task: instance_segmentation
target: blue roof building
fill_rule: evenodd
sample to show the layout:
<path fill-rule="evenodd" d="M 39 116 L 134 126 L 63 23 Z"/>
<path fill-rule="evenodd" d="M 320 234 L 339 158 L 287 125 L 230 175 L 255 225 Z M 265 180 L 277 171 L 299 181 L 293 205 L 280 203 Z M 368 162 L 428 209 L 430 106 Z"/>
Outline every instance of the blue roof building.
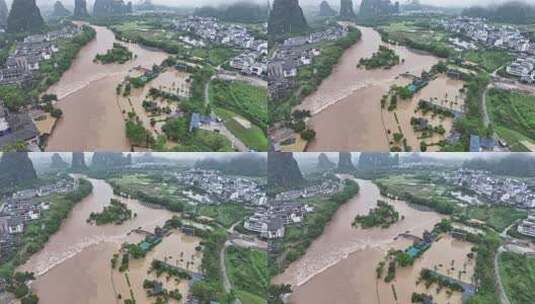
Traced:
<path fill-rule="evenodd" d="M 476 135 L 470 135 L 470 141 L 469 152 L 480 152 L 481 150 L 481 144 L 480 137 Z"/>
<path fill-rule="evenodd" d="M 198 129 L 200 126 L 201 121 L 200 114 L 198 113 L 192 113 L 190 121 L 189 131 L 191 132 L 195 129 Z"/>

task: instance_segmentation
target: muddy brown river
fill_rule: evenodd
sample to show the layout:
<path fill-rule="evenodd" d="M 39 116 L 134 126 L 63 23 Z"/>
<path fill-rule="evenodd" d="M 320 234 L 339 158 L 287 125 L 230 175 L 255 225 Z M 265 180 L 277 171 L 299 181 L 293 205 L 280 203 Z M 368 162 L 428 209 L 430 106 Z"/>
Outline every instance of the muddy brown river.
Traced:
<path fill-rule="evenodd" d="M 379 33 L 371 28 L 359 27 L 362 34 L 361 40 L 345 51 L 329 77 L 324 80 L 315 92 L 307 97 L 297 108 L 309 110 L 314 114 L 310 120 L 311 127 L 316 131 L 316 139 L 307 145 L 307 151 L 389 151 L 389 147 L 381 117 L 380 99 L 389 89 L 399 75 L 405 73 L 420 75 L 423 70 L 428 70 L 440 60 L 436 56 L 414 51 L 402 46 L 391 46 L 404 62 L 390 69 L 365 70 L 355 67 L 361 58 L 367 58 L 377 51 L 382 42 Z"/>
<path fill-rule="evenodd" d="M 118 294 L 127 296 L 124 285 L 124 273 L 119 276 L 113 274 L 110 262 L 112 255 L 117 252 L 123 242 L 136 242 L 142 239 L 141 235 L 129 232 L 140 227 L 146 231 L 152 231 L 157 226 L 161 226 L 174 214 L 168 210 L 150 208 L 140 203 L 137 200 L 114 197 L 112 187 L 103 180 L 89 179 L 93 186 L 93 193 L 76 205 L 70 213 L 69 217 L 64 221 L 59 231 L 51 237 L 43 249 L 34 255 L 23 265 L 17 270 L 34 272 L 37 278 L 31 285 L 32 290 L 40 297 L 39 303 L 48 304 L 85 304 L 116 303 Z M 85 223 L 91 212 L 101 212 L 104 206 L 108 205 L 112 197 L 122 200 L 138 216 L 120 225 L 111 224 L 99 226 Z M 176 231 L 170 238 L 164 240 L 161 247 L 156 246 L 150 256 L 168 256 L 182 252 L 186 253 L 184 258 L 189 262 L 195 251 L 194 247 L 198 245 L 198 240 Z M 134 292 L 140 299 L 145 293 L 141 286 L 142 282 L 138 270 L 144 261 L 132 261 L 132 281 Z M 192 266 L 199 267 L 199 257 Z M 183 293 L 185 288 L 180 288 Z"/>
<path fill-rule="evenodd" d="M 130 151 L 130 146 L 125 135 L 123 117 L 117 102 L 116 87 L 124 78 L 133 67 L 141 66 L 145 68 L 151 68 L 153 64 L 160 64 L 168 55 L 164 52 L 147 48 L 131 43 L 124 43 L 134 55 L 134 59 L 124 64 L 101 64 L 92 62 L 96 54 L 103 53 L 112 48 L 113 43 L 117 41 L 112 31 L 104 27 L 92 26 L 96 31 L 96 38 L 81 49 L 69 70 L 64 73 L 59 82 L 49 88 L 47 93 L 56 94 L 59 99 L 57 105 L 63 112 L 63 116 L 58 122 L 52 134 L 48 139 L 46 151 Z"/>
<path fill-rule="evenodd" d="M 360 194 L 339 208 L 332 220 L 325 228 L 323 234 L 314 241 L 304 256 L 292 264 L 281 274 L 274 278 L 274 283 L 284 283 L 293 285 L 293 293 L 288 300 L 291 304 L 319 304 L 323 303 L 346 304 L 381 304 L 410 303 L 410 297 L 414 291 L 431 293 L 437 303 L 460 303 L 461 294 L 455 293 L 448 297 L 445 291 L 436 294 L 432 286 L 429 290 L 415 284 L 423 266 L 470 283 L 473 271 L 473 263 L 467 260 L 466 255 L 472 247 L 469 243 L 458 241 L 446 235 L 439 240 L 415 262 L 414 266 L 398 269 L 396 279 L 388 284 L 376 279 L 376 266 L 384 257 L 390 248 L 404 249 L 413 242 L 403 238 L 396 238 L 399 234 L 407 231 L 420 237 L 425 230 L 429 230 L 444 217 L 434 212 L 417 209 L 403 201 L 387 199 L 380 195 L 379 190 L 371 181 L 359 180 Z M 378 199 L 388 200 L 404 218 L 387 229 L 355 229 L 350 226 L 356 214 L 367 214 L 370 209 L 376 207 Z M 457 274 L 460 270 L 464 271 L 460 279 Z M 447 267 L 453 262 L 455 270 Z M 393 287 L 396 291 L 398 301 L 393 294 Z"/>

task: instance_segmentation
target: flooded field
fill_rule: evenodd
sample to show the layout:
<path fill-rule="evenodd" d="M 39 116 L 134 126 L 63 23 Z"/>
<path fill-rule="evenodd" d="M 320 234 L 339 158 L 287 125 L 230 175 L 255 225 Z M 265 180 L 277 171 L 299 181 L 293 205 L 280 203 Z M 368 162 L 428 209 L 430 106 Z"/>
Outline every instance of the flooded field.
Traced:
<path fill-rule="evenodd" d="M 427 70 L 440 61 L 437 57 L 427 54 L 411 50 L 402 46 L 390 46 L 400 57 L 404 62 L 390 69 L 365 70 L 355 67 L 361 58 L 367 58 L 377 51 L 382 42 L 379 33 L 373 29 L 364 27 L 359 27 L 362 33 L 362 39 L 347 50 L 334 68 L 332 74 L 322 82 L 317 91 L 307 97 L 297 108 L 311 111 L 313 115 L 309 122 L 316 133 L 316 139 L 308 144 L 307 151 L 333 151 L 337 150 L 358 151 L 384 151 L 389 150 L 389 143 L 384 122 L 381 113 L 380 101 L 382 96 L 388 92 L 391 86 L 397 82 L 402 74 L 420 75 L 422 71 Z"/>
<path fill-rule="evenodd" d="M 93 193 L 75 206 L 59 231 L 53 235 L 42 250 L 33 256 L 17 270 L 34 272 L 37 278 L 32 284 L 32 289 L 40 297 L 40 303 L 49 304 L 67 304 L 78 303 L 82 304 L 115 303 L 118 294 L 122 293 L 123 286 L 121 281 L 113 275 L 110 259 L 119 249 L 124 242 L 136 242 L 140 240 L 141 236 L 130 231 L 140 228 L 147 231 L 153 231 L 157 226 L 161 226 L 173 216 L 172 212 L 162 209 L 150 208 L 132 199 L 121 199 L 137 216 L 121 225 L 110 224 L 98 226 L 85 223 L 91 212 L 99 212 L 108 205 L 112 197 L 117 198 L 113 194 L 111 186 L 102 180 L 90 179 L 93 186 Z M 166 239 L 150 253 L 149 257 L 165 258 L 174 256 L 173 263 L 187 263 L 193 271 L 199 266 L 200 258 L 194 250 L 198 243 L 197 239 L 185 236 L 177 232 Z M 137 280 L 144 266 L 133 260 L 132 265 L 133 273 L 132 277 Z M 143 294 L 142 285 L 137 285 L 139 295 Z M 188 286 L 181 286 L 180 290 L 185 292 Z M 181 260 L 175 260 L 182 253 Z"/>
<path fill-rule="evenodd" d="M 403 249 L 411 245 L 413 241 L 397 236 L 401 233 L 407 232 L 413 235 L 421 236 L 424 231 L 429 230 L 444 217 L 434 212 L 417 209 L 402 201 L 388 200 L 404 218 L 395 224 L 386 229 L 375 228 L 371 229 L 355 229 L 350 226 L 356 214 L 365 214 L 376 205 L 377 200 L 384 199 L 380 194 L 378 188 L 370 181 L 358 180 L 361 189 L 359 195 L 339 208 L 332 220 L 325 228 L 323 234 L 314 241 L 304 256 L 289 266 L 285 272 L 274 278 L 274 282 L 292 284 L 294 291 L 290 298 L 290 303 L 311 303 L 364 303 L 368 304 L 401 303 L 409 303 L 412 292 L 425 290 L 424 284 L 416 285 L 421 268 L 428 268 L 461 280 L 470 283 L 473 272 L 473 261 L 467 259 L 466 254 L 470 252 L 471 244 L 455 240 L 445 234 L 410 267 L 398 268 L 395 280 L 387 284 L 382 280 L 377 280 L 376 268 L 379 262 L 384 259 L 389 248 Z M 439 303 L 460 303 L 461 294 L 454 294 L 448 297 L 444 289 L 439 293 L 434 292 L 432 287 L 426 292 L 432 294 Z M 393 293 L 392 289 L 396 289 L 397 302 Z M 467 271 L 459 275 L 459 271 Z"/>
<path fill-rule="evenodd" d="M 112 31 L 104 27 L 93 26 L 96 32 L 96 37 L 81 50 L 68 71 L 63 74 L 59 82 L 50 87 L 47 93 L 58 95 L 59 101 L 56 106 L 63 111 L 63 116 L 57 123 L 53 132 L 48 140 L 46 150 L 53 151 L 92 151 L 97 150 L 120 151 L 127 151 L 131 149 L 125 135 L 122 114 L 116 99 L 116 87 L 124 78 L 132 68 L 139 66 L 146 68 L 151 68 L 153 64 L 159 64 L 168 56 L 164 52 L 150 49 L 131 43 L 124 43 L 134 55 L 134 59 L 124 64 L 101 64 L 93 62 L 95 55 L 105 53 L 117 41 Z"/>
<path fill-rule="evenodd" d="M 455 111 L 464 112 L 464 94 L 460 91 L 464 85 L 464 81 L 451 79 L 444 75 L 440 75 L 408 100 L 398 100 L 396 110 L 390 111 L 383 109 L 382 113 L 382 120 L 387 131 L 387 137 L 390 143 L 394 140 L 392 135 L 401 129 L 402 133 L 407 140 L 407 145 L 412 147 L 412 151 L 420 150 L 420 142 L 425 142 L 428 146 L 427 151 L 431 152 L 440 150 L 440 145 L 434 145 L 447 138 L 453 127 L 454 117 L 441 117 L 430 112 L 424 114 L 418 110 L 418 103 L 422 100 L 430 101 L 439 106 Z M 432 135 L 424 136 L 421 131 L 415 131 L 411 123 L 412 117 L 426 119 L 429 125 L 432 127 L 442 126 L 446 130 L 444 134 L 433 133 Z M 399 86 L 406 85 L 411 81 L 405 78 L 401 78 L 395 84 Z M 388 134 L 389 129 L 391 134 Z"/>
<path fill-rule="evenodd" d="M 148 83 L 143 87 L 137 89 L 133 88 L 129 97 L 117 96 L 118 104 L 124 119 L 128 119 L 128 113 L 134 111 L 138 116 L 146 129 L 151 131 L 154 137 L 162 133 L 162 127 L 165 123 L 167 116 L 177 116 L 182 114 L 178 106 L 178 102 L 167 101 L 161 98 L 153 98 L 148 95 L 151 88 L 155 88 L 159 90 L 185 98 L 189 97 L 191 84 L 189 80 L 191 74 L 170 69 L 163 72 L 156 78 Z M 169 108 L 169 113 L 164 113 L 154 114 L 147 112 L 143 106 L 145 100 L 155 102 L 159 108 Z M 154 120 L 154 124 L 150 123 Z"/>

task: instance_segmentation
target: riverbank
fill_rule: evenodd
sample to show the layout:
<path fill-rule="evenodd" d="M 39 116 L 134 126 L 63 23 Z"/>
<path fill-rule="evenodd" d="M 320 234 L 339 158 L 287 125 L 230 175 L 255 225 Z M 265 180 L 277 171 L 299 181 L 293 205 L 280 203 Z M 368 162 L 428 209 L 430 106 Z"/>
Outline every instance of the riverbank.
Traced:
<path fill-rule="evenodd" d="M 277 274 L 283 272 L 290 265 L 305 255 L 309 248 L 321 234 L 333 219 L 335 215 L 345 204 L 353 199 L 361 191 L 358 183 L 349 177 L 345 177 L 344 186 L 342 190 L 330 197 L 325 198 L 319 197 L 311 198 L 308 203 L 315 210 L 306 217 L 302 225 L 287 228 L 285 236 L 280 245 L 280 251 L 276 258 L 272 259 L 270 267 L 272 274 Z"/>
<path fill-rule="evenodd" d="M 59 81 L 48 89 L 46 93 L 58 95 L 59 100 L 55 105 L 64 112 L 62 119 L 58 121 L 46 145 L 46 150 L 61 151 L 84 151 L 97 149 L 115 151 L 130 151 L 130 144 L 126 137 L 124 129 L 124 122 L 121 110 L 116 103 L 110 102 L 116 98 L 116 86 L 120 83 L 132 68 L 139 66 L 149 69 L 155 64 L 159 64 L 168 57 L 163 51 L 149 49 L 132 43 L 126 44 L 122 41 L 134 55 L 134 59 L 123 64 L 110 64 L 104 65 L 92 62 L 96 55 L 101 54 L 112 48 L 113 44 L 118 42 L 112 32 L 108 28 L 97 26 L 90 26 L 96 31 L 96 38 L 83 47 L 70 67 L 61 77 Z"/>
<path fill-rule="evenodd" d="M 314 241 L 304 256 L 289 266 L 284 273 L 274 278 L 274 283 L 292 284 L 294 292 L 290 296 L 289 303 L 388 303 L 409 302 L 413 292 L 429 292 L 422 285 L 416 285 L 421 269 L 435 269 L 441 273 L 457 278 L 456 271 L 462 271 L 461 280 L 470 283 L 475 263 L 466 258 L 472 247 L 470 243 L 456 240 L 446 235 L 443 236 L 411 266 L 398 269 L 395 280 L 388 284 L 377 278 L 376 267 L 389 249 L 404 249 L 412 244 L 412 240 L 397 236 L 402 232 L 409 231 L 411 235 L 422 235 L 424 231 L 430 230 L 445 217 L 434 212 L 415 209 L 405 202 L 382 197 L 378 188 L 370 181 L 358 180 L 361 190 L 359 196 L 351 200 L 337 211 L 333 219 L 325 228 L 323 234 Z M 388 228 L 356 229 L 350 228 L 355 215 L 364 215 L 377 206 L 377 200 L 385 200 L 394 206 L 402 219 Z M 434 300 L 459 302 L 462 294 L 454 293 L 449 297 L 445 291 L 438 293 L 431 291 L 434 296 Z M 451 271 L 445 265 L 455 265 L 455 271 Z"/>
<path fill-rule="evenodd" d="M 103 180 L 89 179 L 93 187 L 93 193 L 84 199 L 73 208 L 57 233 L 50 237 L 42 250 L 33 255 L 24 265 L 16 270 L 34 272 L 37 279 L 31 283 L 31 288 L 39 297 L 41 303 L 106 303 L 113 299 L 117 299 L 111 278 L 110 265 L 110 260 L 114 252 L 120 247 L 123 242 L 137 237 L 129 232 L 140 227 L 146 230 L 151 230 L 161 225 L 172 216 L 172 212 L 162 209 L 154 209 L 146 207 L 135 200 L 126 200 L 119 198 L 138 216 L 122 225 L 108 225 L 98 226 L 85 223 L 91 212 L 98 212 L 108 205 L 114 195 L 111 187 Z"/>
<path fill-rule="evenodd" d="M 45 249 L 49 238 L 57 233 L 61 226 L 61 222 L 67 218 L 72 209 L 76 208 L 79 204 L 92 194 L 93 188 L 92 184 L 88 181 L 80 178 L 78 188 L 73 192 L 65 194 L 58 194 L 47 197 L 50 202 L 50 208 L 42 218 L 27 227 L 28 231 L 46 224 L 48 229 L 46 229 L 36 235 L 29 233 L 22 237 L 20 246 L 21 246 L 19 253 L 9 260 L 3 263 L 0 269 L 1 277 L 8 278 L 15 272 L 16 268 L 30 260 L 33 254 L 40 252 Z"/>
<path fill-rule="evenodd" d="M 389 143 L 382 119 L 380 100 L 395 82 L 400 74 L 420 75 L 422 71 L 428 70 L 440 60 L 431 55 L 414 52 L 402 46 L 390 46 L 399 57 L 403 63 L 387 70 L 367 70 L 357 69 L 356 65 L 360 59 L 371 57 L 383 43 L 378 32 L 372 28 L 358 27 L 362 35 L 361 40 L 346 50 L 329 76 L 323 80 L 316 91 L 304 99 L 302 103 L 295 109 L 309 111 L 313 115 L 307 122 L 316 133 L 315 139 L 308 144 L 307 151 L 317 151 L 335 148 L 339 150 L 366 151 L 390 151 Z"/>

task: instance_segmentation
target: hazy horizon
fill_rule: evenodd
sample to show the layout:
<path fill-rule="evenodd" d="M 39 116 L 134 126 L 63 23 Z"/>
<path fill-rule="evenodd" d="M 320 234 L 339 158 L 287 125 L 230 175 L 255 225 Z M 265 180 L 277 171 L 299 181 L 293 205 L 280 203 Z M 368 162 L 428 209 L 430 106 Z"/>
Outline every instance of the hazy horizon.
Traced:
<path fill-rule="evenodd" d="M 511 0 L 419 0 L 421 4 L 438 6 L 443 7 L 458 7 L 483 6 L 490 6 L 504 3 L 513 1 Z M 318 5 L 324 0 L 298 0 L 301 5 Z M 339 6 L 339 0 L 325 0 L 333 6 Z M 412 0 L 399 0 L 400 4 L 404 4 L 412 2 Z M 361 4 L 361 0 L 354 0 L 357 6 Z M 530 3 L 530 1 L 524 0 L 515 0 L 526 3 Z M 531 1 L 531 4 L 535 4 L 535 1 Z M 395 0 L 391 1 L 395 3 Z"/>
<path fill-rule="evenodd" d="M 177 7 L 194 8 L 209 5 L 213 6 L 226 5 L 237 2 L 241 2 L 258 3 L 262 4 L 267 2 L 260 0 L 177 0 L 152 0 L 152 3 L 158 5 L 164 5 L 173 7 Z M 38 6 L 43 7 L 49 7 L 53 6 L 56 0 L 36 0 Z M 59 0 L 64 6 L 69 7 L 74 7 L 75 0 Z M 124 0 L 125 3 L 132 1 L 133 5 L 139 4 L 145 2 L 145 0 L 128 0 Z M 95 1 L 96 0 L 87 0 L 87 5 L 88 9 L 91 9 Z M 13 0 L 6 0 L 8 7 L 10 7 Z"/>

